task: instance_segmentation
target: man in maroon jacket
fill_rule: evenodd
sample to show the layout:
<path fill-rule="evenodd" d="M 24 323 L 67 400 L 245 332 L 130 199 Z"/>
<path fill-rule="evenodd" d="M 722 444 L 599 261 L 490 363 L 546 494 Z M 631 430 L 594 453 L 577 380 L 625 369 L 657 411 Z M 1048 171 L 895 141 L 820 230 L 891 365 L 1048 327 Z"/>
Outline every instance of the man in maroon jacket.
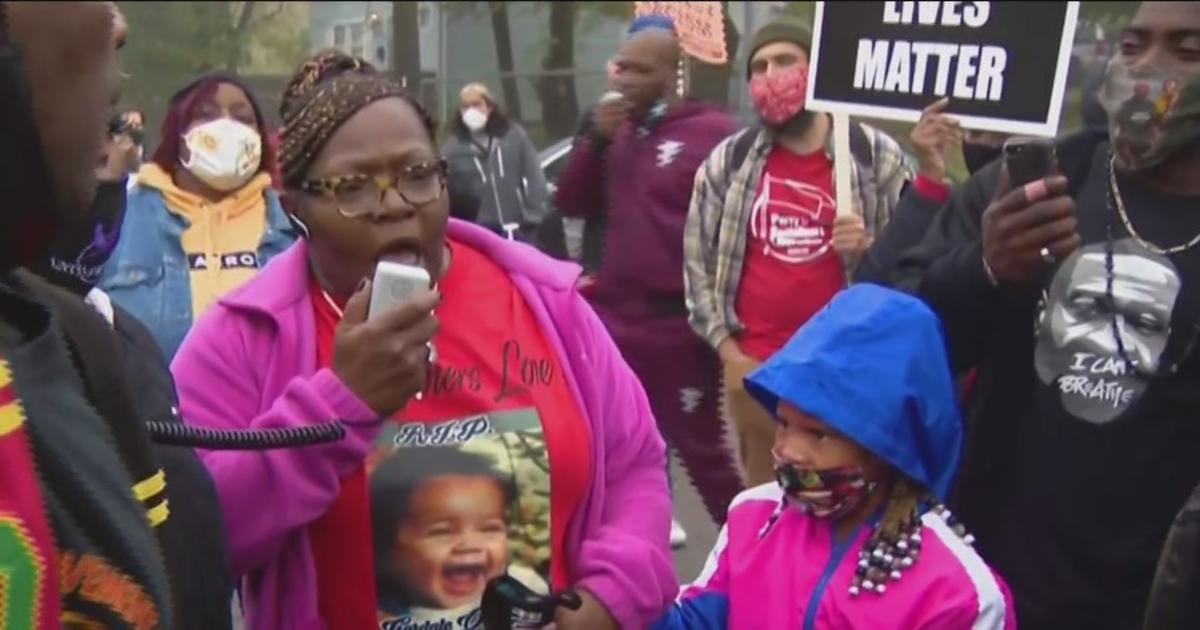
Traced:
<path fill-rule="evenodd" d="M 592 300 L 628 363 L 642 381 L 665 439 L 677 450 L 713 519 L 723 524 L 726 507 L 743 486 L 718 412 L 719 362 L 714 352 L 689 329 L 683 282 L 683 233 L 696 171 L 717 144 L 737 129 L 737 122 L 726 113 L 702 103 L 681 100 L 676 93 L 677 70 L 681 52 L 669 20 L 652 15 L 663 27 L 641 30 L 625 42 L 615 60 L 617 97 L 608 94 L 596 107 L 593 134 L 577 142 L 559 185 L 555 202 L 565 215 L 586 217 L 600 212 L 604 199 L 608 202 L 607 254 L 597 276 Z"/>

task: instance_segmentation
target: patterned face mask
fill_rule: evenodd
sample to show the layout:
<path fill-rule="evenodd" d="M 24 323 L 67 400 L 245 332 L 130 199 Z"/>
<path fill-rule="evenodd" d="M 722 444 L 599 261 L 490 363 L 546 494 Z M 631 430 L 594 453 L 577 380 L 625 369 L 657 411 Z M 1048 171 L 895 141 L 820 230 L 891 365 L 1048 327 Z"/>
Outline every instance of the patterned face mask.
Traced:
<path fill-rule="evenodd" d="M 754 77 L 749 83 L 749 92 L 755 107 L 763 121 L 772 126 L 778 126 L 787 122 L 805 109 L 808 77 L 808 66 L 804 64 L 795 64 L 776 73 Z"/>
<path fill-rule="evenodd" d="M 805 513 L 820 519 L 836 519 L 849 513 L 859 506 L 876 487 L 875 482 L 867 482 L 862 466 L 850 466 L 828 469 L 818 469 L 804 468 L 785 463 L 777 463 L 775 472 L 777 481 L 791 504 Z"/>
<path fill-rule="evenodd" d="M 258 170 L 261 162 L 262 140 L 257 130 L 239 122 L 226 118 L 220 118 L 194 127 L 182 137 L 189 151 L 190 157 L 182 165 L 209 186 L 219 191 L 228 192 L 238 189 L 251 179 Z"/>
<path fill-rule="evenodd" d="M 1102 89 L 1097 98 L 1107 113 L 1110 138 L 1118 166 L 1127 171 L 1137 171 L 1150 169 L 1168 160 L 1180 151 L 1194 147 L 1200 142 L 1200 75 L 1187 76 L 1156 67 L 1133 70 L 1114 58 L 1107 66 Z"/>

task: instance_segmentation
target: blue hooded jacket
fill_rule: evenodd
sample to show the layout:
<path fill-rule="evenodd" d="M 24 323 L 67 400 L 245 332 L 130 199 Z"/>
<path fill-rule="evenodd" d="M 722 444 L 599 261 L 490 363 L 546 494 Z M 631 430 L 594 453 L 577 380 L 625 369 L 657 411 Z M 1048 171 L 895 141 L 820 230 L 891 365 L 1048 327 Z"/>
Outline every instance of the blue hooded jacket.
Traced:
<path fill-rule="evenodd" d="M 795 334 L 787 344 L 744 380 L 748 392 L 774 416 L 781 399 L 822 421 L 944 500 L 956 471 L 961 451 L 962 423 L 940 321 L 922 301 L 899 292 L 870 284 L 857 284 L 843 291 Z"/>

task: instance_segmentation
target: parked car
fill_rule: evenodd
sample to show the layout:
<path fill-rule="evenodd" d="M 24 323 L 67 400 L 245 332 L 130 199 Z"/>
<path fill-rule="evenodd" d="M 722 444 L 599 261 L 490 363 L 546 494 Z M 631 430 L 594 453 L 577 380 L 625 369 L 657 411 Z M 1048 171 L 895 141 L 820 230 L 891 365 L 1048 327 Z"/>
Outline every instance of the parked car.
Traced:
<path fill-rule="evenodd" d="M 556 188 L 556 183 L 568 161 L 574 138 L 565 138 L 556 142 L 539 152 L 539 158 L 547 183 L 548 191 L 553 193 Z"/>
<path fill-rule="evenodd" d="M 573 138 L 565 138 L 556 142 L 539 152 L 539 160 L 546 180 L 549 199 L 548 204 L 548 213 L 539 236 L 539 248 L 556 257 L 565 257 L 578 262 L 582 260 L 583 248 L 583 236 L 586 220 L 578 218 L 563 217 L 554 203 L 558 179 L 567 165 L 573 144 Z M 561 225 L 562 237 L 565 242 L 560 245 L 557 241 L 559 237 L 557 225 Z"/>

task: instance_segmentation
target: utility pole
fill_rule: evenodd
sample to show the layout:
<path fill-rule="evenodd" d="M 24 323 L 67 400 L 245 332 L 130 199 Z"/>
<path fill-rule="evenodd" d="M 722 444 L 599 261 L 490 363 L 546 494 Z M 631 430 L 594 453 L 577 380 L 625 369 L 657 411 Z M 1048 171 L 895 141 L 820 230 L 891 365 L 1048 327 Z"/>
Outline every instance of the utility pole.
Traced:
<path fill-rule="evenodd" d="M 411 93 L 420 98 L 420 84 L 421 72 L 420 49 L 419 3 L 414 1 L 392 1 L 392 17 L 390 66 L 395 79 Z"/>
<path fill-rule="evenodd" d="M 491 10 L 491 20 L 495 43 L 498 67 L 501 74 L 501 84 L 505 108 L 512 119 L 516 121 L 522 121 L 518 84 L 515 74 L 515 67 L 511 31 L 508 14 L 508 3 L 501 1 L 488 3 Z"/>
<path fill-rule="evenodd" d="M 741 40 L 742 44 L 741 54 L 730 62 L 734 68 L 738 67 L 737 61 L 748 63 L 750 47 L 752 43 L 751 39 L 756 31 L 755 17 L 756 9 L 752 2 L 747 1 L 742 3 L 744 11 L 742 34 Z M 740 88 L 735 92 L 738 96 L 739 111 L 747 111 L 750 105 L 748 91 Z M 729 53 L 735 52 L 732 47 Z"/>

